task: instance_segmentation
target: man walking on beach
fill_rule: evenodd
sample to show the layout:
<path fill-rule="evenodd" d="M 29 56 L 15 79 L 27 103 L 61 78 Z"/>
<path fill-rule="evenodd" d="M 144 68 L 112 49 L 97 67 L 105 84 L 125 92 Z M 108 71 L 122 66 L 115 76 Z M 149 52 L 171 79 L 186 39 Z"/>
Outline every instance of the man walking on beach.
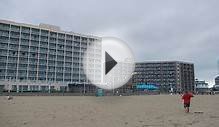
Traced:
<path fill-rule="evenodd" d="M 190 94 L 188 91 L 185 91 L 184 96 L 183 94 L 182 98 L 184 102 L 184 106 L 186 114 L 187 113 L 189 113 L 190 102 L 192 97 L 194 97 L 191 92 Z"/>

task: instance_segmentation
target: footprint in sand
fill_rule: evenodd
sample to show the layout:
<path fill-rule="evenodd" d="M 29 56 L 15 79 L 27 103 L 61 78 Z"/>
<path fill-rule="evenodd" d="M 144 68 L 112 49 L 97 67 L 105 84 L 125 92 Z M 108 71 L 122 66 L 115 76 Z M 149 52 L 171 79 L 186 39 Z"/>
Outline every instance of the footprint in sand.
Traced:
<path fill-rule="evenodd" d="M 175 123 L 171 124 L 175 127 L 180 127 L 181 125 L 182 124 Z"/>
<path fill-rule="evenodd" d="M 210 114 L 210 118 L 219 118 L 219 116 L 211 115 Z"/>
<path fill-rule="evenodd" d="M 141 123 L 145 121 L 139 121 Z"/>

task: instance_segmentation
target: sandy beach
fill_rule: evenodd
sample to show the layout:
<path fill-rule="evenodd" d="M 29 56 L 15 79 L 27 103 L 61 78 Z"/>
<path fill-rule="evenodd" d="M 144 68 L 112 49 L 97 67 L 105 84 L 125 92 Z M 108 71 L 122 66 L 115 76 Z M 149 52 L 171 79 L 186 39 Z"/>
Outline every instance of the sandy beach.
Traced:
<path fill-rule="evenodd" d="M 149 96 L 107 96 L 103 97 L 85 96 L 14 96 L 12 100 L 7 100 L 7 97 L 3 96 L 0 97 L 0 126 L 3 127 L 218 127 L 219 123 L 219 95 L 209 96 L 211 95 L 202 95 L 196 96 L 192 99 L 191 108 L 191 113 L 184 113 L 183 106 L 179 95 L 151 95 Z"/>

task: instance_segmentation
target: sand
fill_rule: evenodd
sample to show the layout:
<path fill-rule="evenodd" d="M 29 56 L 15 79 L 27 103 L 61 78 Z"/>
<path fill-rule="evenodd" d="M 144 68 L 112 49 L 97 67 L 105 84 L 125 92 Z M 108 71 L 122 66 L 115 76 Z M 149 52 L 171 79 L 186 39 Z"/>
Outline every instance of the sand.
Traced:
<path fill-rule="evenodd" d="M 0 127 L 219 127 L 219 95 L 200 95 L 193 98 L 191 106 L 191 113 L 185 113 L 179 95 L 149 95 L 145 96 L 110 96 L 106 97 L 78 96 L 17 96 L 13 97 L 13 100 L 7 100 L 7 97 L 3 96 L 0 97 Z"/>

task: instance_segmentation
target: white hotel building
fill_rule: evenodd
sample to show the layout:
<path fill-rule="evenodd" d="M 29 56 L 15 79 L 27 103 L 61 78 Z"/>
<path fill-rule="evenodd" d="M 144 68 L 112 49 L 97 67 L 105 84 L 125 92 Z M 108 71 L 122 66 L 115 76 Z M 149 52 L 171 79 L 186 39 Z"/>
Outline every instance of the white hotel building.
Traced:
<path fill-rule="evenodd" d="M 87 58 L 85 52 L 88 46 L 95 43 L 95 46 L 91 53 L 94 57 L 88 59 L 93 59 L 94 62 L 92 68 L 87 68 L 91 72 L 90 74 L 94 75 L 96 81 L 100 83 L 101 77 L 100 73 L 95 73 L 101 71 L 101 39 L 100 37 L 84 35 L 71 32 L 63 31 L 58 27 L 56 26 L 44 24 L 34 25 L 12 22 L 13 21 L 0 20 L 0 90 L 10 90 L 19 92 L 26 91 L 68 90 L 70 84 L 77 85 L 90 85 L 90 81 L 86 77 L 84 73 L 82 61 Z"/>

